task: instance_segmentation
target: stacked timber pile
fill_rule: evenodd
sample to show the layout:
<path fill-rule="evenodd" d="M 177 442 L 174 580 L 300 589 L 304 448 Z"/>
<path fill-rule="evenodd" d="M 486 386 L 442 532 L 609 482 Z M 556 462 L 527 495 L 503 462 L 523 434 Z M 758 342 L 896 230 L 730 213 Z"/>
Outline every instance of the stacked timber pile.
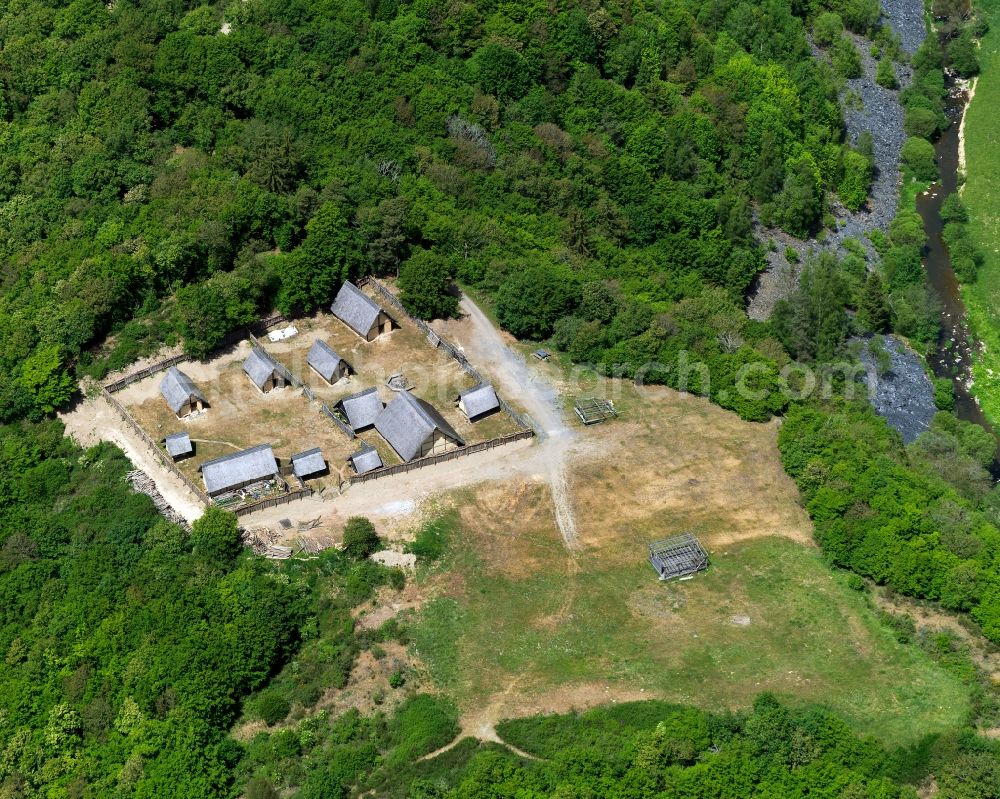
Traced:
<path fill-rule="evenodd" d="M 292 551 L 291 547 L 280 546 L 275 543 L 279 537 L 278 532 L 262 527 L 246 529 L 241 529 L 241 536 L 245 545 L 249 547 L 258 555 L 272 559 L 287 559 L 291 557 Z"/>
<path fill-rule="evenodd" d="M 314 530 L 320 525 L 320 517 L 306 521 L 299 521 L 297 527 L 300 534 L 297 539 L 299 553 L 306 555 L 314 556 L 327 549 L 337 547 L 337 540 L 332 534 L 324 530 Z"/>
<path fill-rule="evenodd" d="M 188 523 L 166 500 L 160 493 L 152 479 L 144 471 L 136 469 L 127 473 L 125 478 L 135 492 L 144 494 L 150 497 L 158 511 L 162 515 L 169 521 L 179 525 L 189 532 L 191 529 Z"/>

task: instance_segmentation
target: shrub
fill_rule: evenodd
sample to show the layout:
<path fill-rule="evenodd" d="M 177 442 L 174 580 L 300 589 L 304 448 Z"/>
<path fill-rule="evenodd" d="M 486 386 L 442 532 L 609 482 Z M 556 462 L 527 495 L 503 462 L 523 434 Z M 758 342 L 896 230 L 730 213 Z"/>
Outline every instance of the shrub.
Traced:
<path fill-rule="evenodd" d="M 853 211 L 857 211 L 863 206 L 867 199 L 872 176 L 872 162 L 862 154 L 856 151 L 848 149 L 844 154 L 843 161 L 843 175 L 838 188 L 838 193 L 845 206 Z"/>
<path fill-rule="evenodd" d="M 945 198 L 942 204 L 940 215 L 943 221 L 947 223 L 951 222 L 964 223 L 968 221 L 968 215 L 960 196 L 958 193 L 954 193 Z"/>
<path fill-rule="evenodd" d="M 460 731 L 457 710 L 449 698 L 437 695 L 418 694 L 403 701 L 389 725 L 389 736 L 395 748 L 387 758 L 387 764 L 391 767 L 410 762 L 452 741 Z"/>
<path fill-rule="evenodd" d="M 939 131 L 939 120 L 938 115 L 928 108 L 917 106 L 907 108 L 905 114 L 904 128 L 906 135 L 930 139 Z"/>
<path fill-rule="evenodd" d="M 881 8 L 879 0 L 841 0 L 836 6 L 842 17 L 847 28 L 856 33 L 867 34 L 875 27 L 881 13 Z"/>
<path fill-rule="evenodd" d="M 245 793 L 246 799 L 279 799 L 280 794 L 276 790 L 273 785 L 266 777 L 259 776 L 251 779 L 247 785 Z"/>
<path fill-rule="evenodd" d="M 813 37 L 816 44 L 822 47 L 826 47 L 831 45 L 840 39 L 844 31 L 843 21 L 839 14 L 829 12 L 825 12 L 817 16 L 813 26 Z"/>
<path fill-rule="evenodd" d="M 406 681 L 404 674 L 401 670 L 397 670 L 392 673 L 388 679 L 388 683 L 391 688 L 397 689 L 403 686 Z"/>
<path fill-rule="evenodd" d="M 898 88 L 898 82 L 895 69 L 892 60 L 888 58 L 884 58 L 878 62 L 875 79 L 878 84 L 883 87 L 889 89 L 894 89 Z"/>
<path fill-rule="evenodd" d="M 959 36 L 951 41 L 947 48 L 948 59 L 952 67 L 964 77 L 969 77 L 979 73 L 980 67 L 975 44 L 970 33 L 966 30 Z"/>
<path fill-rule="evenodd" d="M 414 554 L 419 558 L 432 561 L 441 557 L 445 549 L 447 537 L 453 526 L 454 522 L 447 517 L 439 517 L 428 522 L 419 530 L 414 541 L 407 546 L 407 552 Z"/>
<path fill-rule="evenodd" d="M 905 143 L 902 149 L 902 159 L 904 163 L 919 180 L 932 181 L 938 177 L 938 170 L 933 145 L 925 139 L 911 136 Z"/>
<path fill-rule="evenodd" d="M 260 719 L 270 726 L 284 720 L 290 711 L 290 702 L 276 690 L 271 690 L 261 694 L 256 703 L 256 711 Z"/>
<path fill-rule="evenodd" d="M 947 378 L 934 378 L 933 382 L 934 392 L 934 399 L 935 405 L 939 410 L 950 411 L 954 409 L 955 403 L 954 390 L 952 381 Z"/>
<path fill-rule="evenodd" d="M 842 37 L 834 45 L 831 52 L 831 61 L 837 73 L 844 78 L 849 79 L 861 77 L 863 73 L 863 66 L 861 58 L 852 40 L 846 37 Z"/>
<path fill-rule="evenodd" d="M 366 559 L 380 548 L 381 542 L 371 521 L 367 518 L 358 516 L 349 518 L 346 524 L 343 539 L 342 551 L 350 557 L 360 560 Z"/>

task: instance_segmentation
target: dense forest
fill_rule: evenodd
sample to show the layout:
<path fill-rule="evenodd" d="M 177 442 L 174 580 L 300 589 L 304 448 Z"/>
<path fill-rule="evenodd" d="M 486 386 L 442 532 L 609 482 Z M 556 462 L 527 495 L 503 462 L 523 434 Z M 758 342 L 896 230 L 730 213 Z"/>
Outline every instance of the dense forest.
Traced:
<path fill-rule="evenodd" d="M 817 12 L 828 10 L 824 34 L 839 53 L 857 53 L 843 28 L 875 36 L 893 53 L 892 36 L 879 25 L 877 0 L 848 0 L 813 9 L 782 0 L 592 4 L 391 2 L 325 3 L 252 1 L 223 8 L 174 0 L 32 1 L 7 5 L 1 15 L 0 186 L 4 220 L 0 358 L 7 374 L 0 405 L 6 418 L 38 416 L 67 401 L 74 371 L 100 375 L 163 343 L 182 339 L 189 353 L 203 356 L 225 333 L 273 307 L 302 313 L 328 302 L 340 281 L 366 273 L 397 274 L 430 292 L 452 277 L 496 296 L 498 319 L 518 336 L 555 339 L 579 360 L 670 363 L 681 346 L 707 360 L 721 388 L 748 359 L 771 364 L 781 348 L 765 328 L 746 322 L 742 296 L 764 261 L 750 230 L 753 213 L 798 235 L 819 231 L 838 195 L 855 208 L 863 199 L 871 170 L 870 154 L 846 146 L 836 90 L 852 59 L 813 60 L 806 35 Z M 737 410 L 760 419 L 781 408 L 778 397 Z"/>
<path fill-rule="evenodd" d="M 414 310 L 429 316 L 452 310 L 445 289 L 454 278 L 495 298 L 498 320 L 518 337 L 547 338 L 574 358 L 633 374 L 646 362 L 645 379 L 677 386 L 685 379 L 675 365 L 682 350 L 708 364 L 711 386 L 687 385 L 750 419 L 765 419 L 784 408 L 778 366 L 811 351 L 787 333 L 745 319 L 743 296 L 765 261 L 752 232 L 753 216 L 800 236 L 823 233 L 840 209 L 863 206 L 873 167 L 870 139 L 847 145 L 837 93 L 860 61 L 852 33 L 867 35 L 886 68 L 903 57 L 874 0 L 835 0 L 814 8 L 780 0 L 593 4 L 503 4 L 246 2 L 227 8 L 181 2 L 32 2 L 7 5 L 2 14 L 0 191 L 3 201 L 0 363 L 11 378 L 0 389 L 3 418 L 38 417 L 63 404 L 74 391 L 73 373 L 102 375 L 165 343 L 183 340 L 188 353 L 203 357 L 226 333 L 272 308 L 303 314 L 327 303 L 342 280 L 368 273 L 398 275 Z M 974 72 L 967 48 L 931 42 L 914 57 L 915 81 L 903 94 L 911 138 L 903 152 L 908 168 L 927 177 L 936 169 L 927 142 L 942 126 L 943 64 Z M 896 230 L 879 244 L 896 327 L 909 336 L 928 337 L 933 311 L 921 284 L 914 241 Z M 752 361 L 757 401 L 732 390 L 739 369 Z M 860 283 L 865 269 L 849 259 L 838 271 Z M 813 59 L 808 36 L 825 50 Z"/>

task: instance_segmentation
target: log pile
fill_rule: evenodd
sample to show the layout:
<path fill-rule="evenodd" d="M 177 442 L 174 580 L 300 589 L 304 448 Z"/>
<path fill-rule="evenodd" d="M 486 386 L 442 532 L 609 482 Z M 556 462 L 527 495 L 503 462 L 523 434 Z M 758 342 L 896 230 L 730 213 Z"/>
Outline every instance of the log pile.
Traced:
<path fill-rule="evenodd" d="M 272 559 L 285 559 L 290 558 L 293 552 L 292 548 L 275 544 L 279 537 L 277 532 L 265 527 L 241 528 L 241 536 L 244 544 L 252 549 L 258 555 Z"/>
<path fill-rule="evenodd" d="M 335 538 L 332 534 L 324 532 L 315 533 L 307 537 L 303 536 L 298 536 L 298 548 L 301 553 L 308 555 L 316 555 L 325 550 L 337 547 L 337 542 Z"/>
<path fill-rule="evenodd" d="M 190 525 L 166 500 L 159 492 L 153 480 L 144 471 L 136 469 L 127 473 L 125 477 L 134 491 L 149 496 L 152 500 L 159 513 L 169 521 L 182 527 L 189 532 L 191 531 Z"/>

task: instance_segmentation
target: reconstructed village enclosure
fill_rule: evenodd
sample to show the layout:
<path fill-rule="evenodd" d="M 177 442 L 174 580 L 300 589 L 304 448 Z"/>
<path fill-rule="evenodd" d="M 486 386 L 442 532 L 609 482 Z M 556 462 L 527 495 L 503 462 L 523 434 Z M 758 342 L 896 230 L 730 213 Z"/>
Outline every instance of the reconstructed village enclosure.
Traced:
<path fill-rule="evenodd" d="M 355 480 L 392 476 L 395 467 L 419 468 L 451 453 L 457 456 L 486 442 L 502 442 L 532 435 L 525 422 L 455 350 L 395 306 L 390 290 L 371 280 L 364 289 L 345 283 L 327 312 L 320 312 L 260 340 L 250 332 L 202 361 L 170 359 L 168 369 L 148 369 L 137 381 L 119 380 L 112 387 L 115 402 L 155 445 L 165 464 L 178 471 L 205 500 L 242 512 L 312 492 L 335 497 Z"/>

